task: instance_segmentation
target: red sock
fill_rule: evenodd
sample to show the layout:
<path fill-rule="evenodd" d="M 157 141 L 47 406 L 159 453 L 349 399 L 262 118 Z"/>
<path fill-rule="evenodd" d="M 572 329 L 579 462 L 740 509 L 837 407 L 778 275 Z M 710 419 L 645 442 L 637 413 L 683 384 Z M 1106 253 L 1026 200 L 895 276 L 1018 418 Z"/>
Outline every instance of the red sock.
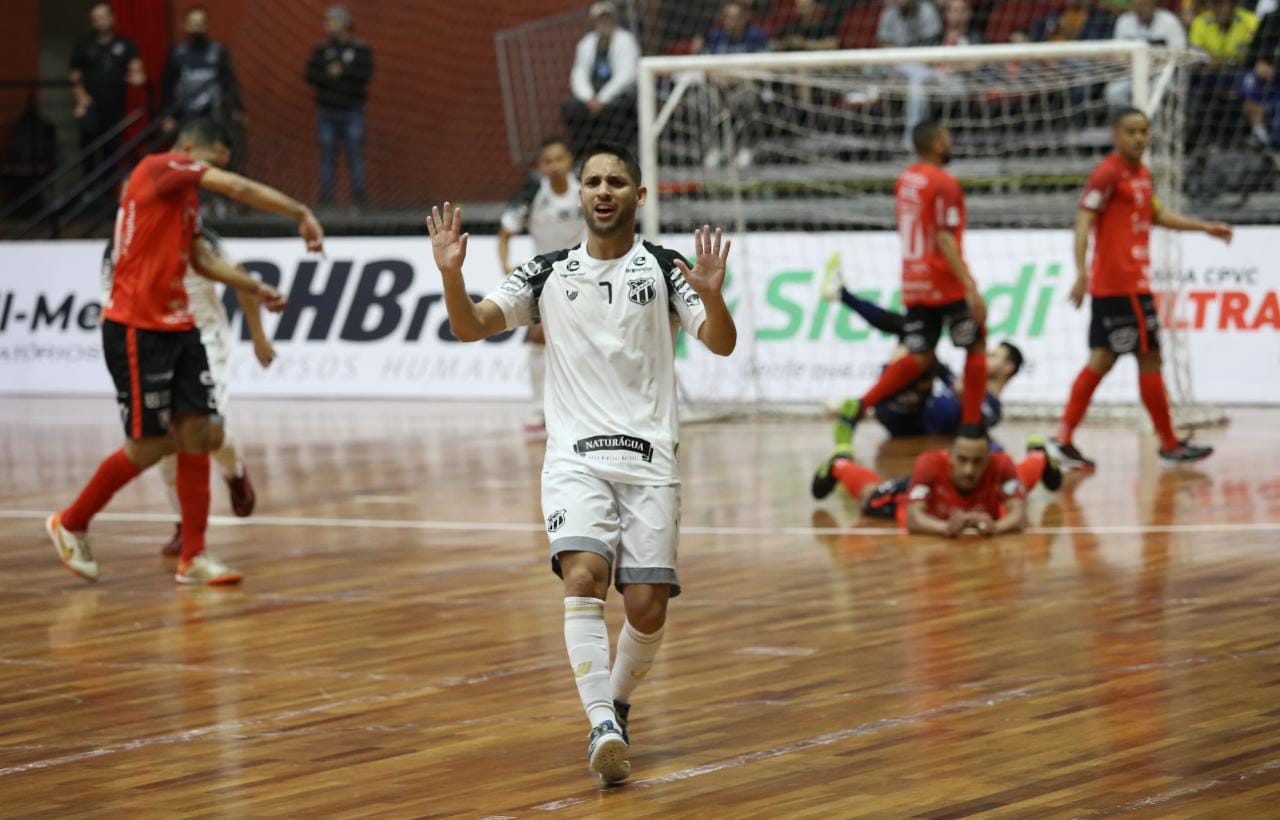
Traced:
<path fill-rule="evenodd" d="M 875 383 L 861 399 L 862 407 L 872 407 L 906 388 L 925 371 L 913 355 L 906 355 L 888 365 Z"/>
<path fill-rule="evenodd" d="M 138 475 L 140 471 L 129 459 L 123 449 L 116 451 L 103 460 L 88 483 L 83 488 L 75 501 L 60 514 L 62 525 L 71 532 L 80 533 L 86 531 L 92 518 L 107 504 L 117 491 Z"/>
<path fill-rule="evenodd" d="M 1139 379 L 1140 394 L 1160 439 L 1162 449 L 1172 449 L 1179 443 L 1173 429 L 1167 395 L 1161 372 L 1141 373 Z"/>
<path fill-rule="evenodd" d="M 1083 419 L 1087 411 L 1093 394 L 1103 377 L 1086 366 L 1080 372 L 1073 383 L 1069 399 L 1064 411 L 1056 437 L 1064 443 L 1071 443 L 1074 430 Z"/>
<path fill-rule="evenodd" d="M 985 399 L 988 370 L 985 350 L 971 351 L 967 353 L 963 375 L 962 424 L 978 424 L 982 422 L 982 407 Z"/>
<path fill-rule="evenodd" d="M 177 459 L 176 488 L 181 512 L 182 538 L 182 549 L 180 560 L 184 562 L 188 561 L 205 550 L 205 537 L 210 505 L 210 457 L 206 454 L 196 455 L 178 452 Z"/>
<path fill-rule="evenodd" d="M 849 459 L 837 459 L 832 466 L 832 475 L 838 479 L 853 498 L 860 501 L 862 493 L 866 487 L 880 483 L 882 479 L 872 470 Z"/>
<path fill-rule="evenodd" d="M 1041 479 L 1047 463 L 1045 453 L 1038 451 L 1034 451 L 1027 454 L 1023 460 L 1017 465 L 1017 472 L 1021 483 L 1027 491 L 1032 490 Z"/>

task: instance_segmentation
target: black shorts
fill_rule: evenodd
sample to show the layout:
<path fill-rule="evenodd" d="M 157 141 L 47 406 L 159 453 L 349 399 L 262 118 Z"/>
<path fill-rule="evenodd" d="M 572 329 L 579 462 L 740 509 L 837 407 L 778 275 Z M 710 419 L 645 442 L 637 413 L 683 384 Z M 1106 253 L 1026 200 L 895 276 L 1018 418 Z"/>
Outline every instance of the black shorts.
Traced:
<path fill-rule="evenodd" d="M 910 477 L 904 477 L 899 479 L 887 480 L 878 485 L 863 506 L 862 511 L 867 517 L 887 519 L 891 520 L 896 518 L 898 507 L 903 503 L 910 481 Z"/>
<path fill-rule="evenodd" d="M 937 306 L 916 305 L 907 308 L 902 340 L 909 352 L 915 354 L 933 351 L 939 341 L 944 325 L 948 328 L 951 341 L 958 347 L 967 348 L 985 337 L 985 330 L 974 320 L 965 301 L 960 300 Z"/>
<path fill-rule="evenodd" d="M 159 331 L 134 328 L 104 319 L 102 326 L 104 356 L 116 388 L 120 414 L 126 435 L 132 439 L 168 434 L 172 414 L 180 412 L 216 416 L 218 412 L 214 383 L 199 330 Z"/>
<path fill-rule="evenodd" d="M 1105 348 L 1117 354 L 1144 352 L 1159 350 L 1159 321 L 1153 296 L 1149 293 L 1139 295 L 1095 297 L 1091 300 L 1092 315 L 1089 336 L 1090 349 Z"/>

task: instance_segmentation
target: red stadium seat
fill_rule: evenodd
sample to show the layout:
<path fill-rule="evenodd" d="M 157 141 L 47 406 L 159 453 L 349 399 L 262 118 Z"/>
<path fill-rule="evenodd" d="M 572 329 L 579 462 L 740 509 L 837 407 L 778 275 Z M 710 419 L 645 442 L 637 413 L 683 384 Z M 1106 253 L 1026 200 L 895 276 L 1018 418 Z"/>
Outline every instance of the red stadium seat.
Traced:
<path fill-rule="evenodd" d="M 854 6 L 848 11 L 841 22 L 839 30 L 839 43 L 841 48 L 853 49 L 872 48 L 876 46 L 876 31 L 880 13 L 884 6 L 884 2 L 870 2 Z"/>
<path fill-rule="evenodd" d="M 1007 0 L 996 4 L 993 8 L 987 24 L 986 35 L 987 43 L 1004 43 L 1009 41 L 1012 34 L 1019 31 L 1029 33 L 1035 22 L 1051 12 L 1060 4 L 1054 0 Z"/>

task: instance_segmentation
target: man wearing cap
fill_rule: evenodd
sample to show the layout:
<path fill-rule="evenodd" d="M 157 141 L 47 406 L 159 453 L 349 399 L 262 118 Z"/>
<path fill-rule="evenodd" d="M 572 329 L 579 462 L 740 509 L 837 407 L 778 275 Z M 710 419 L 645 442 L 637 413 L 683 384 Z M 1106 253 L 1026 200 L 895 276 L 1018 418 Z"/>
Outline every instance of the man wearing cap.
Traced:
<path fill-rule="evenodd" d="M 632 33 L 618 26 L 618 12 L 614 3 L 603 0 L 592 4 L 589 13 L 594 27 L 578 43 L 570 76 L 571 96 L 562 105 L 562 115 L 571 135 L 571 150 L 576 155 L 589 143 L 603 139 L 626 143 L 633 142 L 636 128 L 636 95 L 635 88 L 640 48 Z"/>
<path fill-rule="evenodd" d="M 329 38 L 313 50 L 307 65 L 306 79 L 316 90 L 318 136 L 321 148 L 321 207 L 331 205 L 335 184 L 338 143 L 345 143 L 352 205 L 361 208 L 365 202 L 365 181 L 363 152 L 364 130 L 364 106 L 367 96 L 367 88 L 373 73 L 373 59 L 370 47 L 352 36 L 353 27 L 351 13 L 345 6 L 333 5 L 325 13 L 325 28 Z"/>

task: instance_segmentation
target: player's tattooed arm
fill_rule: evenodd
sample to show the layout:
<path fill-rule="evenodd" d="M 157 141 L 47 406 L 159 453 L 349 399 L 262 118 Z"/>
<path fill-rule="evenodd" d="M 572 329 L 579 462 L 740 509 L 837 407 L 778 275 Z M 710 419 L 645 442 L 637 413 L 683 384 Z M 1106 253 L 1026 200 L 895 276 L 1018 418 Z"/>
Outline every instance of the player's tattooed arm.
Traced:
<path fill-rule="evenodd" d="M 963 531 L 968 521 L 968 514 L 961 512 L 954 513 L 946 520 L 935 517 L 926 512 L 927 502 L 923 499 L 908 501 L 906 517 L 906 527 L 909 533 L 920 534 L 938 535 L 948 537 L 956 537 Z"/>
<path fill-rule="evenodd" d="M 445 304 L 453 334 L 459 340 L 465 342 L 482 340 L 506 330 L 506 320 L 499 306 L 490 300 L 473 302 L 466 288 L 462 268 L 465 259 L 469 235 L 461 230 L 461 210 L 445 201 L 443 208 L 434 206 L 426 221 L 432 244 L 433 256 L 442 278 Z"/>
<path fill-rule="evenodd" d="M 1020 532 L 1025 529 L 1028 524 L 1027 507 L 1025 499 L 1018 497 L 1010 497 L 1005 502 L 1005 513 L 999 520 L 995 522 L 989 533 L 982 533 L 996 535 L 1014 532 Z"/>
<path fill-rule="evenodd" d="M 945 229 L 939 229 L 936 236 L 937 248 L 948 263 L 953 273 L 962 284 L 965 291 L 965 300 L 975 321 L 983 327 L 986 323 L 986 307 L 985 302 L 965 261 L 955 234 Z"/>
<path fill-rule="evenodd" d="M 1079 208 L 1077 212 L 1074 233 L 1074 254 L 1076 269 L 1076 278 L 1069 296 L 1070 302 L 1077 308 L 1082 307 L 1088 286 L 1088 276 L 1087 255 L 1089 240 L 1093 225 L 1096 219 L 1096 212 L 1087 208 Z"/>
<path fill-rule="evenodd" d="M 698 338 L 711 352 L 723 356 L 729 356 L 736 347 L 737 331 L 735 322 L 723 299 L 722 290 L 726 271 L 727 257 L 731 247 L 731 240 L 724 239 L 720 228 L 713 230 L 705 225 L 694 233 L 696 262 L 692 269 L 678 256 L 675 263 L 689 285 L 700 297 L 706 312 L 706 318 L 698 332 Z"/>
<path fill-rule="evenodd" d="M 1185 231 L 1196 231 L 1205 233 L 1229 244 L 1233 237 L 1233 227 L 1228 223 L 1217 221 L 1207 221 L 1181 214 L 1161 208 L 1156 211 L 1155 218 L 1155 224 L 1172 230 Z"/>
<path fill-rule="evenodd" d="M 203 236 L 197 236 L 192 240 L 190 259 L 192 265 L 198 274 L 254 297 L 271 312 L 281 312 L 288 301 L 278 290 L 251 276 L 243 266 L 234 265 L 222 257 Z"/>
<path fill-rule="evenodd" d="M 200 179 L 201 188 L 226 196 L 256 209 L 286 216 L 297 222 L 299 235 L 303 238 L 308 251 L 323 253 L 324 232 L 312 212 L 306 205 L 274 188 L 235 173 L 216 168 L 209 168 Z"/>

